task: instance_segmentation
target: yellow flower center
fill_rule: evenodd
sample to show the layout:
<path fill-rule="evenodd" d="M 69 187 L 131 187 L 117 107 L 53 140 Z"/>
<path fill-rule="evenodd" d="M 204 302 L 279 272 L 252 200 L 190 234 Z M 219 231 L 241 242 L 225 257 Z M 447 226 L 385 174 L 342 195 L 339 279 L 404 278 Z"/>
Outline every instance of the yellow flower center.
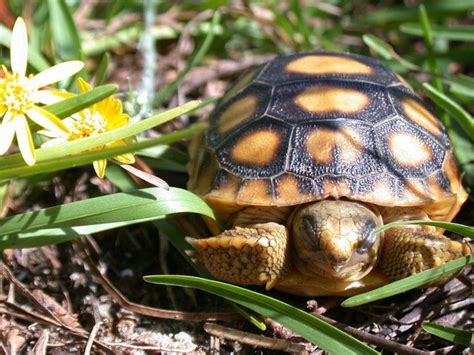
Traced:
<path fill-rule="evenodd" d="M 33 107 L 34 102 L 31 99 L 31 90 L 27 87 L 28 79 L 24 77 L 21 77 L 17 74 L 10 73 L 3 67 L 4 77 L 0 79 L 0 104 L 2 107 L 2 111 L 8 111 L 14 116 L 20 114 L 24 114 Z"/>
<path fill-rule="evenodd" d="M 93 113 L 87 109 L 80 114 L 79 119 L 73 121 L 68 140 L 74 140 L 87 137 L 96 136 L 102 133 L 106 132 L 106 128 L 107 122 L 102 115 L 98 112 Z"/>

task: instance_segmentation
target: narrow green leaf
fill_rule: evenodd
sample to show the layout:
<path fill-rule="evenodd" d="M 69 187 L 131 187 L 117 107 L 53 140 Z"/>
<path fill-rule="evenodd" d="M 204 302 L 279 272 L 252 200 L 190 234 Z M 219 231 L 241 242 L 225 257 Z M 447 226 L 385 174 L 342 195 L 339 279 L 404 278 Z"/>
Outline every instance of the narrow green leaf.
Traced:
<path fill-rule="evenodd" d="M 23 172 L 35 172 L 35 168 L 39 170 L 40 163 L 47 165 L 62 158 L 73 159 L 77 157 L 66 157 L 69 155 L 77 154 L 105 144 L 129 137 L 163 123 L 168 121 L 180 115 L 197 109 L 203 105 L 198 101 L 192 101 L 180 106 L 166 111 L 146 119 L 124 127 L 95 136 L 69 142 L 62 144 L 60 149 L 54 146 L 50 147 L 37 149 L 36 152 L 37 163 L 33 166 L 25 167 L 21 157 L 18 153 L 0 158 L 0 179 L 7 177 L 15 177 L 13 170 L 17 168 L 16 173 Z M 110 148 L 107 152 L 123 151 L 124 147 Z M 137 149 L 142 149 L 151 145 L 136 145 Z M 104 154 L 105 149 L 94 153 L 98 153 L 97 157 Z M 156 141 L 157 145 L 161 141 Z M 125 147 L 127 151 L 129 147 Z M 92 156 L 93 154 L 87 155 Z"/>
<path fill-rule="evenodd" d="M 109 52 L 106 52 L 102 57 L 102 58 L 96 71 L 95 78 L 95 86 L 97 86 L 101 85 L 105 82 L 108 72 L 107 73 L 109 63 L 110 61 L 110 56 Z"/>
<path fill-rule="evenodd" d="M 378 354 L 375 350 L 362 343 L 351 336 L 304 311 L 268 296 L 236 286 L 216 281 L 187 276 L 162 275 L 144 276 L 145 281 L 164 285 L 190 287 L 197 288 L 224 298 L 239 304 L 265 316 L 274 319 L 284 326 L 300 335 L 309 341 L 317 345 L 327 352 L 335 354 Z"/>
<path fill-rule="evenodd" d="M 360 23 L 385 25 L 396 22 L 403 22 L 411 19 L 415 20 L 418 14 L 416 6 L 397 5 L 399 6 L 383 7 L 379 10 L 365 13 L 363 17 L 359 18 L 356 22 Z M 474 7 L 472 0 L 442 1 L 436 0 L 424 1 L 425 5 L 431 16 L 435 16 L 445 18 L 447 14 L 461 12 L 472 11 Z"/>
<path fill-rule="evenodd" d="M 466 111 L 458 104 L 454 101 L 436 89 L 432 86 L 424 82 L 423 87 L 427 95 L 439 106 L 457 120 L 463 128 L 468 136 L 474 141 L 474 123 L 473 119 L 470 114 Z"/>
<path fill-rule="evenodd" d="M 73 114 L 82 110 L 114 94 L 118 90 L 118 86 L 115 84 L 106 84 L 108 85 L 99 86 L 94 88 L 90 91 L 80 94 L 74 96 L 63 100 L 54 104 L 44 106 L 44 108 L 56 116 L 61 119 L 68 117 Z"/>
<path fill-rule="evenodd" d="M 451 92 L 469 97 L 474 98 L 474 78 L 468 77 L 470 76 L 459 74 L 461 75 L 449 76 L 442 79 L 445 83 L 449 85 Z"/>
<path fill-rule="evenodd" d="M 459 271 L 465 266 L 474 263 L 474 255 L 468 255 L 454 260 L 435 268 L 430 269 L 397 281 L 368 292 L 357 295 L 345 300 L 341 305 L 344 307 L 353 307 L 369 303 L 381 299 L 393 296 L 424 285 L 434 281 L 440 277 L 447 274 Z"/>
<path fill-rule="evenodd" d="M 157 227 L 159 231 L 163 232 L 174 247 L 180 252 L 182 256 L 196 271 L 201 277 L 213 278 L 208 273 L 201 265 L 194 263 L 186 253 L 191 248 L 185 240 L 183 235 L 180 230 L 166 219 L 151 221 Z M 121 169 L 117 166 L 113 164 L 112 169 L 108 169 L 106 175 L 114 185 L 118 186 L 123 191 L 129 191 L 138 187 L 136 183 Z M 229 302 L 234 309 L 247 319 L 259 329 L 263 331 L 266 330 L 266 325 L 255 315 L 232 302 Z"/>
<path fill-rule="evenodd" d="M 391 45 L 387 43 L 379 38 L 373 35 L 369 34 L 365 34 L 362 38 L 365 44 L 376 53 L 386 60 L 395 60 L 403 66 L 409 69 L 414 70 L 421 70 L 418 66 L 406 60 L 398 55 Z"/>
<path fill-rule="evenodd" d="M 137 223 L 141 221 L 151 220 L 177 213 L 199 213 L 214 218 L 213 212 L 204 201 L 189 191 L 173 188 L 166 190 L 159 188 L 148 188 L 133 191 L 108 195 L 43 209 L 38 211 L 25 213 L 5 218 L 0 221 L 1 234 L 5 235 L 30 232 L 44 228 L 48 229 L 57 228 L 69 228 L 81 226 L 91 226 L 100 224 L 117 223 L 124 225 Z M 8 243 L 3 239 L 0 247 L 9 247 Z"/>
<path fill-rule="evenodd" d="M 160 231 L 164 232 L 171 244 L 180 252 L 182 256 L 195 270 L 202 278 L 212 279 L 212 277 L 204 267 L 192 261 L 190 257 L 186 253 L 186 251 L 191 249 L 191 247 L 185 240 L 181 232 L 171 223 L 167 219 L 154 221 L 152 222 Z M 239 313 L 259 329 L 263 331 L 266 330 L 266 325 L 255 315 L 238 305 L 230 301 L 227 302 Z"/>
<path fill-rule="evenodd" d="M 364 42 L 367 46 L 373 50 L 383 58 L 387 60 L 393 59 L 393 55 L 394 51 L 393 47 L 384 41 L 375 36 L 371 34 L 365 34 L 362 38 Z"/>
<path fill-rule="evenodd" d="M 195 66 L 201 62 L 211 45 L 214 39 L 215 34 L 215 30 L 219 23 L 220 19 L 220 14 L 217 10 L 213 15 L 212 21 L 211 28 L 198 51 L 196 52 L 183 71 L 181 71 L 176 79 L 161 90 L 159 92 L 156 96 L 154 106 L 158 107 L 175 91 L 178 86 L 184 79 L 188 72 Z"/>
<path fill-rule="evenodd" d="M 421 327 L 427 332 L 431 334 L 454 343 L 462 345 L 468 347 L 471 345 L 471 341 L 473 334 L 467 331 L 448 326 L 444 326 L 439 324 L 424 322 Z"/>
<path fill-rule="evenodd" d="M 60 62 L 76 59 L 82 59 L 81 46 L 79 35 L 71 14 L 65 0 L 48 0 L 49 11 L 50 15 L 50 25 L 55 47 L 55 52 L 59 63 Z"/>
<path fill-rule="evenodd" d="M 465 225 L 454 223 L 437 221 L 415 220 L 409 220 L 405 221 L 398 221 L 389 223 L 376 229 L 375 228 L 375 233 L 380 233 L 391 228 L 403 225 L 419 224 L 420 225 L 429 225 L 445 229 L 458 234 L 464 236 L 471 238 L 474 238 L 474 228 Z"/>
<path fill-rule="evenodd" d="M 431 72 L 435 74 L 432 78 L 433 85 L 439 92 L 444 93 L 443 85 L 439 76 L 441 72 L 436 57 L 434 53 L 433 44 L 433 36 L 431 26 L 425 6 L 422 3 L 419 7 L 419 19 L 420 21 L 426 48 L 428 53 L 428 62 Z M 441 121 L 443 122 L 449 132 L 451 129 L 451 122 L 450 118 L 446 113 L 442 113 L 440 116 Z"/>
<path fill-rule="evenodd" d="M 90 33 L 88 38 L 83 40 L 82 45 L 82 53 L 86 58 L 99 55 L 107 51 L 111 51 L 115 48 L 136 44 L 139 40 L 143 32 L 143 26 L 140 22 L 139 24 L 126 27 L 106 36 L 101 35 L 97 33 Z M 163 25 L 155 26 L 152 30 L 152 35 L 155 40 L 176 39 L 179 33 L 174 27 Z"/>
<path fill-rule="evenodd" d="M 438 38 L 461 41 L 474 41 L 474 26 L 452 26 L 432 25 L 432 33 L 433 37 Z M 424 32 L 422 26 L 418 23 L 405 23 L 400 26 L 400 31 L 407 34 L 422 37 L 424 36 Z"/>
<path fill-rule="evenodd" d="M 194 135 L 200 132 L 205 128 L 206 124 L 198 124 L 189 128 L 167 134 L 157 138 L 151 139 L 137 143 L 133 143 L 123 146 L 112 148 L 107 148 L 97 151 L 90 151 L 72 156 L 67 156 L 50 160 L 38 162 L 33 166 L 29 166 L 20 163 L 19 166 L 7 167 L 0 168 L 0 180 L 29 176 L 44 173 L 57 171 L 88 164 L 99 159 L 108 159 L 124 153 L 133 152 L 160 144 L 169 144 Z"/>

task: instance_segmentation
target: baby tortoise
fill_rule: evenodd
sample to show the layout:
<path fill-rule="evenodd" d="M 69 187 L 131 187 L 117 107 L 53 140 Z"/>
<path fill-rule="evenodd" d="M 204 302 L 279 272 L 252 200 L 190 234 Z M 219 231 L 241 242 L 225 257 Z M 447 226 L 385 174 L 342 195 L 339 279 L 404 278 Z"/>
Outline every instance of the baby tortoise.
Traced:
<path fill-rule="evenodd" d="M 310 52 L 279 57 L 251 71 L 234 84 L 220 101 L 210 118 L 210 126 L 206 134 L 192 143 L 189 188 L 204 198 L 228 227 L 222 234 L 206 239 L 187 239 L 196 249 L 195 256 L 215 278 L 242 285 L 264 285 L 300 295 L 352 295 L 436 266 L 471 252 L 469 244 L 452 240 L 442 235 L 443 230 L 428 226 L 413 225 L 396 227 L 376 235 L 375 228 L 396 220 L 416 220 L 452 221 L 467 197 L 462 185 L 451 145 L 443 125 L 404 81 L 378 60 L 360 55 L 328 52 Z"/>

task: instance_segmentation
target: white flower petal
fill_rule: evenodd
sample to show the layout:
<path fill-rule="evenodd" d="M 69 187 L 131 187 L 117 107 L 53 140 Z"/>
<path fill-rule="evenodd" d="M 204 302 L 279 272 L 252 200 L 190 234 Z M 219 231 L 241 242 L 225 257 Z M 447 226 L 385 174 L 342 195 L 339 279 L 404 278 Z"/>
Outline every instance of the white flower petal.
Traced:
<path fill-rule="evenodd" d="M 31 92 L 30 99 L 35 103 L 39 103 L 47 105 L 53 104 L 64 100 L 65 98 L 66 97 L 55 94 L 53 91 L 47 90 L 39 90 L 32 93 Z"/>
<path fill-rule="evenodd" d="M 67 135 L 68 131 L 69 131 L 65 124 L 58 118 L 46 110 L 36 106 L 34 106 L 32 110 L 27 111 L 27 116 L 40 126 L 45 128 L 48 130 L 63 136 Z"/>
<path fill-rule="evenodd" d="M 15 125 L 15 129 L 17 137 L 17 140 L 20 152 L 25 162 L 29 165 L 34 165 L 36 160 L 35 157 L 35 150 L 31 134 L 26 118 L 22 115 L 19 115 L 14 119 L 13 124 Z"/>
<path fill-rule="evenodd" d="M 9 124 L 12 120 L 13 116 L 11 112 L 12 111 L 7 111 L 4 116 L 2 122 L 2 126 Z"/>
<path fill-rule="evenodd" d="M 37 133 L 43 136 L 50 138 L 57 138 L 59 137 L 57 133 L 55 132 L 54 132 L 44 129 L 37 131 Z"/>
<path fill-rule="evenodd" d="M 9 123 L 1 126 L 0 129 L 0 155 L 2 155 L 6 153 L 10 147 L 14 138 L 15 130 L 13 123 Z"/>
<path fill-rule="evenodd" d="M 65 137 L 60 137 L 62 138 L 55 138 L 47 141 L 40 146 L 43 147 L 49 147 L 57 145 L 66 143 L 68 141 L 63 138 Z"/>
<path fill-rule="evenodd" d="M 13 73 L 17 74 L 21 77 L 24 77 L 26 72 L 27 62 L 28 46 L 27 31 L 25 23 L 23 19 L 20 16 L 16 21 L 12 32 L 11 41 L 10 52 L 11 66 Z"/>
<path fill-rule="evenodd" d="M 33 90 L 49 85 L 56 82 L 61 81 L 75 74 L 80 71 L 84 67 L 84 63 L 80 61 L 69 61 L 62 63 L 58 64 L 39 73 L 33 77 L 30 81 L 29 86 Z"/>

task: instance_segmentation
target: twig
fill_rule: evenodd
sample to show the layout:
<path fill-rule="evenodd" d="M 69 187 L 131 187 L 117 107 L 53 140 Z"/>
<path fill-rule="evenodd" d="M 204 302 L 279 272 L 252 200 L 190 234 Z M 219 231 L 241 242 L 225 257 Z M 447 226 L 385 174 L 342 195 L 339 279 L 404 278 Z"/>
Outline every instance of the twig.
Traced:
<path fill-rule="evenodd" d="M 84 355 L 90 355 L 90 352 L 94 343 L 94 340 L 102 324 L 102 322 L 97 322 L 94 326 L 89 335 L 89 336 L 84 353 Z"/>
<path fill-rule="evenodd" d="M 24 295 L 32 301 L 36 305 L 60 324 L 63 324 L 61 320 L 55 313 L 46 307 L 40 302 L 36 298 L 29 290 L 27 287 L 17 280 L 9 269 L 4 263 L 0 262 L 0 271 L 8 280 L 12 284 Z M 65 326 L 69 328 L 66 324 Z"/>
<path fill-rule="evenodd" d="M 91 271 L 101 285 L 114 299 L 119 305 L 128 310 L 135 313 L 152 317 L 159 318 L 179 320 L 196 321 L 230 320 L 241 319 L 241 316 L 234 312 L 208 313 L 198 313 L 178 311 L 165 310 L 133 303 L 126 298 L 121 292 L 117 290 L 106 276 L 102 274 L 89 254 L 87 244 L 87 239 L 76 239 L 74 243 L 82 255 L 83 259 L 89 267 Z"/>
<path fill-rule="evenodd" d="M 415 355 L 426 355 L 430 353 L 428 352 L 422 351 L 409 346 L 403 345 L 387 339 L 365 332 L 342 323 L 322 315 L 315 314 L 313 315 L 317 317 L 355 337 L 363 341 L 389 351 L 400 354 Z"/>
<path fill-rule="evenodd" d="M 204 330 L 208 333 L 214 336 L 230 340 L 235 341 L 255 347 L 259 347 L 269 349 L 275 351 L 279 351 L 303 353 L 306 352 L 305 346 L 300 344 L 290 342 L 290 341 L 282 339 L 276 339 L 250 333 L 226 327 L 213 323 L 204 323 Z"/>

